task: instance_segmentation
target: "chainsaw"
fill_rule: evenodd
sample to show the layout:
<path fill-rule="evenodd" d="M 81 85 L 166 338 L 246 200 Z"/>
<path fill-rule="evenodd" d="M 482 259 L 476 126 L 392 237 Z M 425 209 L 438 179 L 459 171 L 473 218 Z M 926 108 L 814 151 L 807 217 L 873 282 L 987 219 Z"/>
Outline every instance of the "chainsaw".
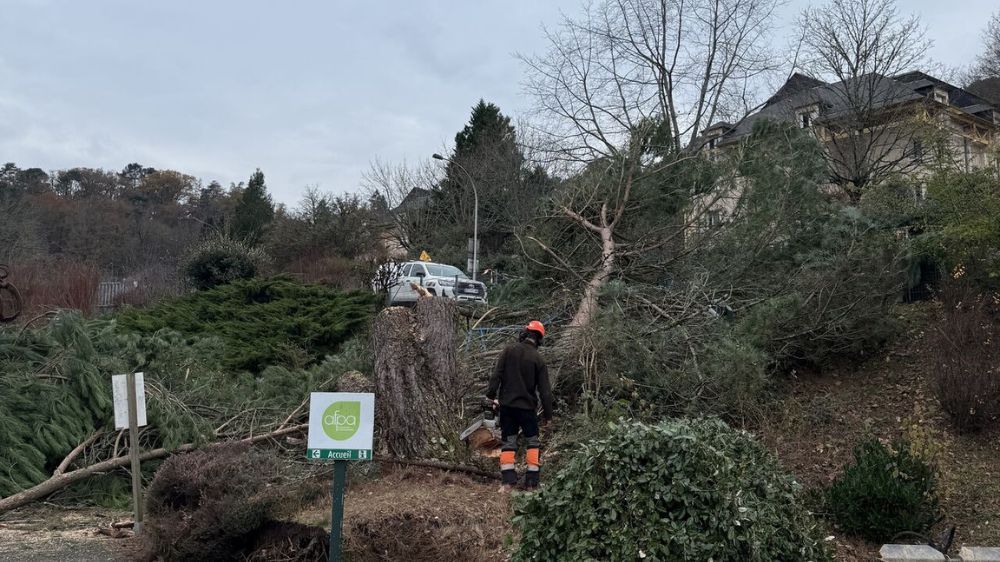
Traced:
<path fill-rule="evenodd" d="M 492 399 L 484 398 L 481 404 L 483 412 L 473 423 L 460 434 L 460 439 L 475 451 L 488 455 L 499 447 L 501 443 L 501 431 L 496 416 L 496 406 Z"/>

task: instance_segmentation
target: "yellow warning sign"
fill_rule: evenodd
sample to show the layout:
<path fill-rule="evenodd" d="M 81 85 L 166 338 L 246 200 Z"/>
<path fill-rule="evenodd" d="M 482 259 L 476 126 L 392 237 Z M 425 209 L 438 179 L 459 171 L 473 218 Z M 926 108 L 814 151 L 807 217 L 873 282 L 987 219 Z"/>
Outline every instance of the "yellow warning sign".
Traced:
<path fill-rule="evenodd" d="M 429 262 L 431 261 L 431 257 L 426 251 L 422 251 L 419 257 L 419 260 L 425 262 Z"/>

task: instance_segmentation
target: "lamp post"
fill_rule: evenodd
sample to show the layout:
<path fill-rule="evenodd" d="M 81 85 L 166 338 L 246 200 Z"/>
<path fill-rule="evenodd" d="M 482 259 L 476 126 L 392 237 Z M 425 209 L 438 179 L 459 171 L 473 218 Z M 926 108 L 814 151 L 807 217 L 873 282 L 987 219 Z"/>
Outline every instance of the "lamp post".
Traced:
<path fill-rule="evenodd" d="M 470 173 L 462 165 L 450 158 L 446 158 L 440 154 L 434 153 L 432 158 L 453 164 L 463 171 L 468 178 L 474 193 L 474 225 L 473 248 L 472 271 L 472 279 L 477 281 L 478 259 L 478 192 L 474 181 Z"/>

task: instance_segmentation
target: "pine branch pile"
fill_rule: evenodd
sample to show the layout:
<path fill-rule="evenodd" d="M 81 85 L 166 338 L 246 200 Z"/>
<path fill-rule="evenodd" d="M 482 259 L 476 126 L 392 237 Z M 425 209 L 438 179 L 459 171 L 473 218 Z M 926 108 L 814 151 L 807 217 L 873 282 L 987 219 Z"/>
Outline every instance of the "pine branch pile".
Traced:
<path fill-rule="evenodd" d="M 0 499 L 46 481 L 72 450 L 84 443 L 81 453 L 62 469 L 68 470 L 127 454 L 127 435 L 114 430 L 111 397 L 111 375 L 144 371 L 149 425 L 142 429 L 139 439 L 142 450 L 245 437 L 301 422 L 306 412 L 299 407 L 311 391 L 333 391 L 341 374 L 354 369 L 370 373 L 370 351 L 365 340 L 356 337 L 339 346 L 341 351 L 303 368 L 273 365 L 263 367 L 256 376 L 231 372 L 228 344 L 234 340 L 241 349 L 252 345 L 254 334 L 249 328 L 241 341 L 230 331 L 228 340 L 210 337 L 193 337 L 162 328 L 148 335 L 127 330 L 116 319 L 85 319 L 75 313 L 62 313 L 42 328 L 22 331 L 0 331 Z M 341 313 L 329 310 L 298 319 L 290 309 L 282 324 L 273 327 L 272 341 L 282 338 L 281 329 L 289 330 L 288 340 L 297 335 L 290 326 L 306 326 L 326 318 L 342 318 L 340 325 L 324 332 L 318 339 L 329 338 L 326 349 L 355 333 L 363 308 L 363 297 L 330 299 L 354 309 Z"/>

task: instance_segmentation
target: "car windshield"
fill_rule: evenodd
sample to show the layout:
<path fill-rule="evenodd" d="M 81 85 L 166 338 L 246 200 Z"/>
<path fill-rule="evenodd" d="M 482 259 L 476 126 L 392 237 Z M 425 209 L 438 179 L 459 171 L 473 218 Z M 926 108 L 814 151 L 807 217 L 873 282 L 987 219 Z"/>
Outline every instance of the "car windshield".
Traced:
<path fill-rule="evenodd" d="M 466 274 L 456 267 L 447 265 L 435 264 L 425 264 L 429 275 L 435 277 L 452 277 L 467 278 Z"/>

